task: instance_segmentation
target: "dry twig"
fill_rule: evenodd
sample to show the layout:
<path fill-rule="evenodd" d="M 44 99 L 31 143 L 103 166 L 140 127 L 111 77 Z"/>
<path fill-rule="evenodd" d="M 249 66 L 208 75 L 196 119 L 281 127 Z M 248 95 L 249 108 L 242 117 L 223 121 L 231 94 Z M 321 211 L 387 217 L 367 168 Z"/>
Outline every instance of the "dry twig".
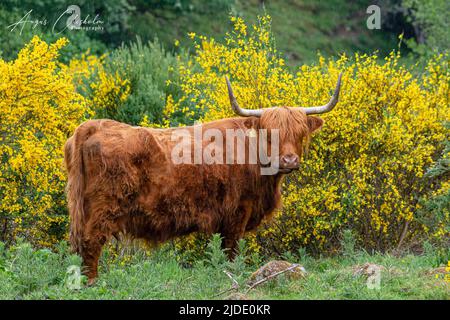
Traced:
<path fill-rule="evenodd" d="M 237 290 L 236 291 L 239 289 L 239 285 L 238 281 L 234 279 L 232 274 L 229 272 L 225 270 L 223 272 L 231 279 L 233 283 L 231 287 L 223 291 L 222 291 L 212 297 L 216 297 L 233 290 Z"/>

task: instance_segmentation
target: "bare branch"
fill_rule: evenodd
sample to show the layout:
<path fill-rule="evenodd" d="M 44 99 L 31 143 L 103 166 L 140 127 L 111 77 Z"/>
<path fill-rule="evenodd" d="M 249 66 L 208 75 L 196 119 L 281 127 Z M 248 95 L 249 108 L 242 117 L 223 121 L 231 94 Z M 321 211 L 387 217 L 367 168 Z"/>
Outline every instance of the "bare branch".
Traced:
<path fill-rule="evenodd" d="M 225 270 L 223 272 L 231 279 L 233 283 L 232 288 L 237 289 L 239 289 L 239 283 L 234 279 L 232 274 L 229 272 Z"/>
<path fill-rule="evenodd" d="M 232 274 L 229 272 L 225 270 L 223 272 L 231 279 L 233 283 L 231 287 L 227 289 L 222 291 L 212 297 L 216 297 L 228 292 L 235 290 L 235 291 L 239 290 L 239 286 L 240 288 L 238 281 L 234 279 Z"/>

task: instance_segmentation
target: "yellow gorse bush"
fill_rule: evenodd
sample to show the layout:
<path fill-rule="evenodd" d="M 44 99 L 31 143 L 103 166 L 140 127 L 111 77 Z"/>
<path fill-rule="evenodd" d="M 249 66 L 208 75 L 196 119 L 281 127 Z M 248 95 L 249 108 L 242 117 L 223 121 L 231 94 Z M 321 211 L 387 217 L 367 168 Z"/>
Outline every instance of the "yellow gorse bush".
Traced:
<path fill-rule="evenodd" d="M 16 60 L 9 62 L 0 59 L 0 241 L 11 241 L 17 236 L 25 237 L 29 241 L 41 246 L 50 246 L 66 233 L 67 213 L 64 192 L 66 178 L 63 166 L 63 146 L 67 138 L 82 121 L 93 116 L 95 106 L 91 101 L 103 101 L 105 96 L 109 96 L 111 91 L 121 91 L 120 99 L 124 98 L 124 81 L 120 79 L 111 83 L 109 75 L 103 76 L 102 60 L 94 56 L 86 55 L 65 65 L 58 62 L 58 51 L 68 42 L 64 37 L 49 45 L 35 36 L 19 53 Z M 87 79 L 95 79 L 99 85 L 91 96 L 80 94 L 88 90 L 79 90 Z"/>
<path fill-rule="evenodd" d="M 345 64 L 345 56 L 337 61 L 320 62 L 318 66 L 304 67 L 297 76 L 306 80 L 302 87 L 307 99 L 301 104 L 314 105 L 314 92 L 308 93 L 307 87 L 315 87 L 318 93 L 327 89 L 314 79 L 327 78 L 327 72 L 333 75 L 339 68 L 345 72 L 344 89 L 338 106 L 332 113 L 325 115 L 326 125 L 315 140 L 299 174 L 287 180 L 285 192 L 285 208 L 282 215 L 278 215 L 276 223 L 261 232 L 261 238 L 269 238 L 273 243 L 277 235 L 283 234 L 282 244 L 274 244 L 277 250 L 310 244 L 316 249 L 333 248 L 342 228 L 351 228 L 364 248 L 383 250 L 396 246 L 405 241 L 414 239 L 418 232 L 442 237 L 449 237 L 449 216 L 447 211 L 446 220 L 431 230 L 418 219 L 419 199 L 437 188 L 448 188 L 446 181 L 432 180 L 423 177 L 426 171 L 441 154 L 443 143 L 449 137 L 443 123 L 449 120 L 449 83 L 450 77 L 447 57 L 439 56 L 427 66 L 427 74 L 415 80 L 410 72 L 398 65 L 399 55 L 393 53 L 380 64 L 375 56 L 355 56 L 354 62 Z M 445 67 L 438 76 L 433 70 L 433 66 L 441 61 Z"/>
<path fill-rule="evenodd" d="M 443 144 L 449 138 L 444 123 L 449 121 L 449 57 L 445 55 L 435 57 L 418 76 L 401 65 L 399 54 L 394 52 L 383 60 L 375 55 L 340 56 L 336 61 L 319 56 L 317 65 L 303 66 L 293 72 L 287 67 L 275 48 L 270 29 L 270 17 L 263 15 L 255 25 L 247 26 L 241 18 L 232 17 L 233 30 L 227 34 L 224 43 L 191 33 L 197 53 L 187 62 L 179 61 L 180 82 L 167 84 L 180 86 L 181 98 L 169 96 L 164 111 L 166 127 L 175 119 L 206 121 L 234 116 L 230 107 L 223 75 L 229 75 L 240 104 L 248 108 L 276 106 L 318 105 L 327 102 L 340 71 L 344 73 L 340 102 L 333 112 L 323 115 L 326 122 L 322 131 L 315 136 L 300 171 L 285 178 L 283 209 L 247 239 L 253 251 L 271 254 L 307 247 L 315 251 L 337 249 L 340 235 L 344 229 L 351 229 L 361 245 L 368 249 L 386 249 L 415 239 L 419 234 L 440 239 L 449 237 L 450 215 L 446 210 L 437 224 L 427 224 L 418 213 L 422 209 L 420 200 L 448 194 L 449 186 L 448 175 L 431 179 L 424 174 L 442 154 Z M 130 84 L 117 73 L 109 74 L 103 66 L 104 58 L 86 54 L 65 64 L 58 63 L 58 52 L 68 41 L 63 38 L 50 45 L 36 37 L 20 51 L 16 60 L 8 62 L 0 59 L 0 241 L 8 241 L 20 236 L 40 246 L 50 246 L 65 234 L 68 220 L 64 192 L 66 178 L 62 163 L 64 142 L 79 124 L 104 109 L 113 109 L 130 95 Z M 192 255 L 205 244 L 201 237 L 183 243 L 187 252 Z M 148 118 L 143 118 L 142 125 L 150 125 Z"/>
<path fill-rule="evenodd" d="M 93 105 L 95 105 L 97 109 L 115 109 L 119 103 L 124 102 L 129 95 L 130 91 L 129 80 L 125 79 L 122 79 L 120 75 L 116 72 L 115 74 L 109 74 L 101 67 L 98 73 L 99 82 L 92 82 L 90 86 L 93 90 L 93 97 L 92 101 Z"/>
<path fill-rule="evenodd" d="M 80 59 L 74 59 L 70 61 L 68 66 L 63 65 L 62 68 L 68 68 L 69 71 L 74 74 L 74 80 L 77 85 L 78 90 L 86 97 L 88 97 L 90 103 L 96 110 L 109 109 L 115 109 L 119 104 L 127 99 L 130 93 L 130 83 L 128 79 L 123 79 L 117 72 L 114 74 L 109 74 L 104 67 L 105 55 L 98 57 L 94 55 L 90 55 L 88 49 L 88 52 L 82 54 Z"/>
<path fill-rule="evenodd" d="M 256 25 L 247 27 L 241 18 L 233 18 L 234 30 L 226 36 L 225 43 L 219 43 L 212 39 L 190 33 L 196 47 L 195 62 L 199 67 L 193 69 L 190 63 L 181 66 L 181 88 L 183 95 L 177 102 L 169 96 L 166 112 L 169 121 L 172 114 L 181 112 L 190 120 L 198 118 L 205 121 L 234 116 L 230 107 L 223 75 L 229 76 L 240 105 L 249 108 L 276 106 L 307 106 L 325 104 L 328 100 L 340 71 L 344 72 L 340 101 L 333 111 L 323 116 L 325 123 L 323 130 L 313 139 L 310 150 L 299 172 L 286 178 L 283 209 L 256 234 L 248 237 L 251 247 L 256 251 L 264 250 L 268 253 L 281 253 L 307 246 L 313 250 L 336 249 L 342 229 L 352 229 L 360 244 L 369 249 L 386 249 L 413 239 L 418 233 L 441 237 L 449 237 L 449 216 L 432 230 L 417 219 L 416 213 L 420 208 L 419 199 L 435 190 L 448 190 L 448 181 L 425 179 L 424 173 L 440 155 L 448 135 L 443 124 L 449 120 L 449 57 L 442 55 L 429 62 L 422 75 L 418 77 L 399 64 L 400 54 L 393 52 L 383 60 L 375 55 L 356 55 L 350 59 L 344 55 L 336 61 L 319 57 L 317 65 L 300 67 L 296 72 L 291 72 L 284 64 L 272 43 L 270 31 L 270 17 L 264 15 Z"/>
<path fill-rule="evenodd" d="M 0 59 L 0 125 L 1 134 L 0 151 L 1 157 L 0 170 L 0 217 L 2 221 L 2 238 L 6 240 L 15 235 L 24 235 L 31 239 L 39 239 L 38 244 L 47 245 L 54 241 L 52 234 L 47 232 L 51 228 L 60 228 L 66 218 L 54 210 L 63 207 L 64 203 L 63 191 L 65 178 L 62 168 L 62 146 L 68 135 L 85 116 L 88 109 L 84 98 L 74 90 L 73 73 L 60 71 L 56 60 L 59 49 L 68 42 L 63 38 L 50 45 L 35 37 L 20 52 L 16 61 L 6 62 Z"/>

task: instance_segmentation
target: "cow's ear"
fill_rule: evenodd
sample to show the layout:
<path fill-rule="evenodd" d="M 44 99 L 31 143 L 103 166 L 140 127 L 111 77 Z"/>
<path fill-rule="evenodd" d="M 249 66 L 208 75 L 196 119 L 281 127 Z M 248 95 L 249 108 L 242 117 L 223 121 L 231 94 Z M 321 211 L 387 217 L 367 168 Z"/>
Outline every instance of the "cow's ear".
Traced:
<path fill-rule="evenodd" d="M 308 126 L 311 134 L 321 129 L 322 125 L 324 124 L 324 120 L 318 117 L 314 116 L 308 116 L 307 119 Z"/>

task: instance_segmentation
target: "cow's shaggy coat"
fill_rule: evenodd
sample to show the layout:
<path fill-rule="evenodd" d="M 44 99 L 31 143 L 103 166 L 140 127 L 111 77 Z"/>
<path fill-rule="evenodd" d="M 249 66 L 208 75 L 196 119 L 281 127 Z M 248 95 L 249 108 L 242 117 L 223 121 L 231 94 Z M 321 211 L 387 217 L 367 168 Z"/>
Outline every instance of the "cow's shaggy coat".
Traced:
<path fill-rule="evenodd" d="M 224 239 L 223 245 L 232 254 L 237 240 L 243 237 L 244 233 L 256 229 L 263 219 L 271 216 L 280 203 L 281 194 L 280 190 L 283 174 L 262 175 L 259 164 L 221 164 L 205 165 L 188 164 L 174 165 L 171 160 L 171 151 L 177 141 L 171 141 L 172 131 L 178 128 L 158 129 L 134 127 L 111 120 L 90 120 L 80 125 L 65 146 L 65 162 L 68 172 L 68 199 L 71 223 L 70 238 L 73 249 L 82 256 L 87 275 L 91 281 L 97 276 L 98 259 L 103 245 L 114 235 L 123 234 L 155 243 L 159 243 L 174 237 L 195 232 L 202 232 L 207 234 L 220 233 Z M 280 155 L 296 155 L 300 156 L 312 133 L 321 127 L 323 122 L 320 118 L 306 115 L 303 111 L 284 107 L 265 110 L 261 117 L 235 118 L 214 121 L 202 125 L 203 130 L 213 128 L 221 130 L 224 137 L 226 129 L 280 129 Z M 185 127 L 189 130 L 194 131 L 193 127 Z M 225 157 L 226 149 L 224 144 L 223 152 Z"/>

